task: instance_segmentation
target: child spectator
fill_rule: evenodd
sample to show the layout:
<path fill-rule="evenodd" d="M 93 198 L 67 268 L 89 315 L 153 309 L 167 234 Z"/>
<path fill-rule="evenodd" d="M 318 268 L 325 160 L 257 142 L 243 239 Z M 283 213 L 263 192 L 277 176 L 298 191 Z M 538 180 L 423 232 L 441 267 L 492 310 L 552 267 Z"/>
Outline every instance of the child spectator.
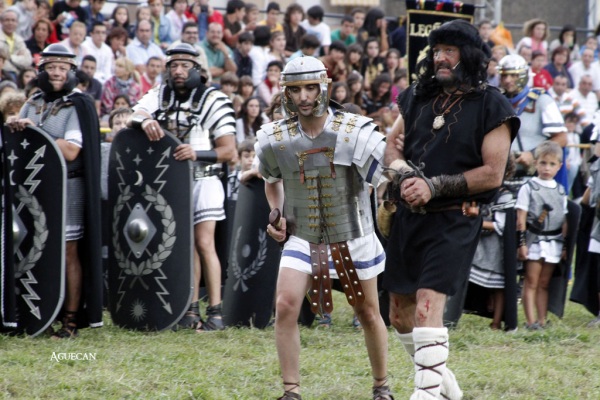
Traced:
<path fill-rule="evenodd" d="M 388 50 L 385 57 L 384 68 L 384 72 L 388 73 L 393 82 L 395 79 L 396 75 L 400 72 L 401 68 L 401 61 L 400 54 L 399 50 L 393 48 Z"/>
<path fill-rule="evenodd" d="M 121 94 L 126 94 L 133 103 L 137 102 L 141 96 L 141 87 L 139 83 L 139 75 L 135 69 L 133 62 L 130 60 L 125 58 L 121 58 L 116 61 L 115 75 L 105 82 L 103 88 L 101 109 L 102 115 L 108 115 L 113 108 L 113 104 L 117 96 Z"/>
<path fill-rule="evenodd" d="M 269 2 L 266 9 L 266 19 L 261 21 L 256 25 L 261 26 L 266 26 L 270 28 L 271 33 L 278 31 L 283 32 L 283 26 L 278 21 L 281 9 L 279 4 L 275 2 Z"/>
<path fill-rule="evenodd" d="M 296 3 L 292 3 L 287 8 L 284 17 L 283 29 L 286 41 L 285 53 L 286 57 L 289 57 L 300 49 L 301 38 L 306 34 L 306 30 L 299 24 L 304 20 L 305 16 L 302 6 Z"/>
<path fill-rule="evenodd" d="M 133 38 L 133 36 L 130 36 L 131 32 L 131 26 L 130 22 L 129 11 L 127 7 L 122 5 L 118 5 L 120 6 L 115 7 L 109 21 L 110 25 L 110 31 L 115 28 L 118 27 L 125 29 L 129 38 Z"/>
<path fill-rule="evenodd" d="M 227 72 L 222 75 L 221 80 L 221 91 L 227 95 L 231 101 L 236 115 L 239 113 L 242 104 L 244 100 L 241 96 L 236 93 L 238 91 L 239 83 L 239 79 L 237 75 L 231 72 Z"/>
<path fill-rule="evenodd" d="M 354 33 L 357 34 L 359 30 L 363 27 L 365 20 L 366 15 L 366 11 L 362 8 L 358 7 L 357 8 L 353 8 L 350 13 L 351 17 L 353 18 L 354 24 Z"/>
<path fill-rule="evenodd" d="M 100 183 L 102 200 L 107 201 L 108 199 L 108 168 L 111 145 L 111 143 L 118 132 L 122 129 L 126 127 L 126 122 L 133 111 L 129 108 L 120 108 L 112 111 L 109 116 L 108 121 L 111 132 L 106 135 L 102 144 L 101 142 L 101 178 Z"/>
<path fill-rule="evenodd" d="M 266 26 L 257 26 L 254 32 L 254 44 L 249 54 L 252 61 L 252 80 L 255 87 L 257 86 L 265 79 L 266 75 L 267 66 L 270 60 L 269 51 L 269 45 L 271 34 L 270 28 Z"/>
<path fill-rule="evenodd" d="M 525 261 L 525 275 L 522 300 L 526 319 L 526 329 L 531 330 L 543 329 L 546 324 L 548 301 L 548 289 L 550 281 L 556 266 L 565 255 L 564 236 L 566 229 L 567 198 L 564 187 L 553 179 L 562 166 L 563 150 L 557 143 L 550 141 L 544 141 L 535 150 L 535 161 L 537 176 L 532 178 L 519 189 L 516 206 L 517 212 L 518 258 Z"/>
<path fill-rule="evenodd" d="M 553 82 L 553 78 L 547 70 L 543 68 L 546 64 L 547 59 L 545 54 L 535 50 L 532 54 L 530 69 L 534 75 L 533 80 L 533 86 L 535 87 L 542 88 L 546 91 L 552 87 Z"/>
<path fill-rule="evenodd" d="M 405 68 L 401 68 L 397 74 L 395 75 L 392 83 L 391 96 L 392 101 L 395 102 L 398 96 L 409 86 L 408 81 L 407 71 Z"/>
<path fill-rule="evenodd" d="M 306 34 L 301 38 L 300 45 L 300 50 L 294 53 L 290 56 L 288 61 L 290 61 L 297 57 L 302 56 L 313 56 L 316 52 L 320 45 L 319 39 L 314 35 L 310 34 Z"/>
<path fill-rule="evenodd" d="M 365 46 L 365 55 L 362 64 L 361 73 L 364 77 L 364 90 L 369 90 L 371 83 L 376 77 L 384 71 L 384 59 L 380 56 L 379 43 L 377 39 L 373 37 L 366 39 Z"/>
<path fill-rule="evenodd" d="M 255 152 L 254 147 L 255 139 L 248 139 L 238 144 L 238 167 L 228 176 L 228 191 L 227 196 L 230 201 L 237 201 L 238 192 L 240 183 L 246 182 L 252 176 L 258 176 L 258 170 L 252 168 L 253 163 L 255 156 Z"/>
<path fill-rule="evenodd" d="M 254 88 L 252 80 L 253 79 L 249 76 L 242 76 L 240 79 L 239 84 L 238 93 L 244 100 L 244 101 L 253 96 L 254 92 Z"/>
<path fill-rule="evenodd" d="M 483 218 L 482 231 L 472 264 L 469 281 L 479 286 L 492 290 L 488 304 L 492 304 L 493 310 L 493 316 L 490 328 L 494 330 L 501 330 L 504 311 L 505 268 L 504 251 L 504 235 L 507 216 L 515 217 L 513 212 L 515 204 L 514 194 L 506 186 L 502 186 L 490 204 L 481 205 L 481 214 Z M 515 169 L 514 155 L 508 157 L 504 180 L 509 180 L 514 175 Z"/>
<path fill-rule="evenodd" d="M 572 186 L 579 171 L 582 161 L 581 151 L 578 146 L 580 143 L 580 134 L 577 132 L 577 128 L 580 121 L 579 115 L 574 112 L 570 112 L 564 116 L 567 132 L 568 145 L 567 149 L 566 162 L 568 185 L 565 192 L 570 193 Z"/>
<path fill-rule="evenodd" d="M 270 105 L 274 94 L 279 93 L 281 89 L 280 84 L 281 73 L 283 69 L 283 63 L 279 61 L 270 61 L 267 67 L 267 75 L 264 81 L 258 86 L 256 90 L 258 96 L 264 105 Z"/>
<path fill-rule="evenodd" d="M 350 103 L 355 103 L 358 107 L 362 108 L 363 102 L 362 98 L 363 92 L 363 79 L 359 72 L 353 71 L 349 76 L 347 82 L 349 88 L 350 94 Z"/>
<path fill-rule="evenodd" d="M 26 98 L 22 91 L 8 91 L 3 94 L 0 98 L 0 114 L 2 117 L 2 122 L 5 123 L 8 118 L 12 116 L 19 116 L 20 111 L 21 107 L 25 104 Z"/>
<path fill-rule="evenodd" d="M 331 43 L 329 54 L 321 57 L 320 59 L 327 69 L 327 76 L 332 79 L 333 82 L 344 81 L 347 79 L 348 69 L 345 62 L 345 57 L 347 50 L 346 46 L 343 42 L 338 40 Z"/>
<path fill-rule="evenodd" d="M 277 94 L 273 96 L 271 103 L 267 109 L 265 110 L 265 114 L 269 122 L 272 122 L 278 120 L 285 118 L 284 117 L 281 111 L 281 93 L 277 93 Z"/>
<path fill-rule="evenodd" d="M 285 54 L 285 49 L 286 41 L 284 33 L 280 31 L 276 31 L 271 33 L 269 44 L 269 59 L 278 61 L 284 64 L 287 62 L 287 58 Z"/>
<path fill-rule="evenodd" d="M 330 26 L 323 22 L 324 15 L 324 11 L 322 7 L 317 5 L 310 7 L 307 11 L 307 20 L 302 21 L 301 25 L 306 30 L 307 34 L 311 34 L 316 36 L 320 43 L 320 48 L 313 54 L 316 58 L 320 55 L 327 55 L 329 52 L 329 47 L 331 44 L 331 31 Z"/>
<path fill-rule="evenodd" d="M 257 25 L 260 11 L 257 5 L 253 3 L 245 2 L 245 15 L 243 19 L 243 22 L 247 31 L 254 31 Z"/>
<path fill-rule="evenodd" d="M 335 82 L 332 87 L 331 99 L 340 104 L 343 104 L 349 102 L 350 96 L 348 85 L 344 82 Z"/>
<path fill-rule="evenodd" d="M 363 46 L 357 43 L 354 43 L 347 48 L 346 59 L 346 64 L 349 69 L 349 73 L 353 71 L 358 71 L 356 72 L 361 73 L 362 67 L 363 53 L 364 51 Z"/>
<path fill-rule="evenodd" d="M 363 94 L 363 103 L 362 108 L 367 116 L 372 118 L 377 117 L 381 117 L 381 110 L 388 108 L 391 102 L 391 88 L 392 82 L 388 73 L 382 73 L 375 78 L 369 90 L 365 90 Z"/>
<path fill-rule="evenodd" d="M 343 42 L 347 46 L 354 44 L 357 40 L 354 34 L 354 19 L 348 15 L 343 15 L 341 22 L 341 27 L 331 33 L 331 38 L 332 42 L 339 40 Z"/>
<path fill-rule="evenodd" d="M 252 60 L 249 55 L 252 48 L 254 44 L 254 35 L 250 32 L 244 32 L 239 36 L 238 40 L 238 44 L 236 49 L 234 49 L 234 60 L 237 66 L 237 70 L 236 73 L 239 78 L 245 75 L 252 76 Z"/>

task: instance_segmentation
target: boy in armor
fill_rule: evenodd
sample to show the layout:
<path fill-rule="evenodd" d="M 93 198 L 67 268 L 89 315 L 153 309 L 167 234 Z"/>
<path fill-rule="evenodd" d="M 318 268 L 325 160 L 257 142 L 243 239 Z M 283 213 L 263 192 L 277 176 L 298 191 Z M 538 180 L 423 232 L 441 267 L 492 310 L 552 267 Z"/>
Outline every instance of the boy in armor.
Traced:
<path fill-rule="evenodd" d="M 564 187 L 554 179 L 562 165 L 563 155 L 563 150 L 557 143 L 550 141 L 544 141 L 535 149 L 535 163 L 537 174 L 521 187 L 518 194 L 516 206 L 517 211 L 518 255 L 519 259 L 525 261 L 525 276 L 522 300 L 526 318 L 526 328 L 530 330 L 543 329 L 545 325 L 548 305 L 548 289 L 555 267 L 566 254 L 564 237 L 566 232 L 567 197 Z M 537 319 L 533 316 L 537 311 Z"/>
<path fill-rule="evenodd" d="M 375 185 L 382 179 L 385 139 L 370 119 L 338 110 L 329 102 L 331 81 L 322 62 L 312 57 L 299 57 L 287 63 L 281 78 L 283 109 L 287 118 L 265 125 L 257 134 L 256 153 L 260 161 L 259 170 L 266 182 L 265 188 L 267 199 L 272 210 L 285 208 L 279 224 L 274 219 L 267 227 L 269 235 L 284 245 L 277 284 L 275 334 L 285 393 L 280 399 L 301 399 L 299 362 L 300 346 L 300 334 L 297 322 L 303 300 L 308 290 L 312 311 L 321 314 L 332 311 L 331 278 L 339 278 L 348 299 L 364 328 L 366 345 L 373 376 L 373 398 L 379 400 L 393 399 L 387 383 L 387 331 L 380 314 L 377 291 L 377 275 L 384 269 L 385 253 L 374 232 L 369 200 L 368 183 Z"/>
<path fill-rule="evenodd" d="M 177 147 L 173 155 L 176 160 L 193 160 L 195 180 L 193 193 L 194 211 L 194 233 L 196 248 L 200 256 L 209 298 L 206 322 L 200 319 L 198 302 L 200 275 L 200 264 L 195 262 L 194 292 L 190 309 L 179 325 L 195 327 L 198 332 L 223 329 L 221 310 L 221 267 L 215 247 L 215 229 L 217 221 L 225 219 L 224 201 L 225 195 L 219 176 L 222 172 L 221 163 L 230 161 L 236 155 L 235 136 L 235 117 L 231 102 L 225 94 L 212 87 L 205 86 L 206 78 L 201 75 L 201 66 L 198 60 L 199 53 L 188 43 L 181 43 L 167 50 L 167 77 L 166 82 L 152 89 L 133 107 L 134 113 L 128 122 L 128 126 L 141 129 L 145 132 L 149 140 L 159 140 L 164 136 L 163 129 L 169 130 L 185 143 Z"/>

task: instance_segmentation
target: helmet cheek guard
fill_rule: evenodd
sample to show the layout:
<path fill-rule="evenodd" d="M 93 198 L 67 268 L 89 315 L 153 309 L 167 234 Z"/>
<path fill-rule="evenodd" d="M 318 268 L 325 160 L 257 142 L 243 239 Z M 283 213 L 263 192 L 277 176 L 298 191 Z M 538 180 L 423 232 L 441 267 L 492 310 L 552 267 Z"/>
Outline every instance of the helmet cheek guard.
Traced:
<path fill-rule="evenodd" d="M 517 79 L 516 84 L 519 92 L 523 90 L 527 85 L 529 78 L 529 68 L 527 63 L 524 58 L 518 55 L 508 55 L 502 58 L 499 63 L 497 68 L 499 73 L 502 75 L 508 75 L 513 74 L 517 75 Z"/>
<path fill-rule="evenodd" d="M 167 58 L 166 62 L 167 72 L 167 84 L 172 88 L 174 88 L 173 80 L 169 66 L 172 61 L 189 61 L 195 64 L 188 72 L 188 77 L 184 84 L 186 89 L 190 90 L 199 86 L 207 81 L 206 77 L 202 76 L 200 72 L 201 65 L 198 60 L 199 54 L 194 47 L 186 43 L 181 43 L 171 48 L 166 52 Z"/>
<path fill-rule="evenodd" d="M 292 86 L 302 86 L 312 84 L 318 84 L 320 91 L 315 102 L 315 107 L 313 108 L 312 115 L 318 117 L 324 115 L 329 104 L 331 80 L 327 76 L 327 69 L 321 61 L 313 57 L 309 57 L 301 56 L 287 63 L 283 71 L 282 71 L 280 84 L 283 88 L 282 105 L 284 116 L 288 116 L 292 113 L 298 112 L 298 108 L 293 102 L 287 89 Z"/>
<path fill-rule="evenodd" d="M 39 73 L 37 77 L 40 89 L 45 93 L 49 93 L 54 91 L 54 89 L 50 82 L 49 75 L 45 68 L 49 64 L 53 62 L 62 62 L 70 65 L 70 69 L 67 73 L 66 81 L 61 90 L 69 92 L 73 90 L 78 85 L 78 80 L 76 76 L 77 66 L 75 58 L 75 54 L 71 53 L 65 46 L 58 44 L 51 44 L 44 49 L 41 54 L 41 58 L 38 64 Z"/>

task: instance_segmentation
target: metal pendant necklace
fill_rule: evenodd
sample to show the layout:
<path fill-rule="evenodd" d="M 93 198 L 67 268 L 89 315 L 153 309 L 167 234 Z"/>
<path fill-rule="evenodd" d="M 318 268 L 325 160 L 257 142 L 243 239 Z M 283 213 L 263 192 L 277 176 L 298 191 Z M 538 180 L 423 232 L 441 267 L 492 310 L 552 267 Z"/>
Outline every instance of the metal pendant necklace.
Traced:
<path fill-rule="evenodd" d="M 461 100 L 462 96 L 458 96 L 448 107 L 444 109 L 448 100 L 453 96 L 449 95 L 446 99 L 440 108 L 443 110 L 441 113 L 436 112 L 436 104 L 441 95 L 438 95 L 434 101 L 432 107 L 434 113 L 437 116 L 434 118 L 432 126 L 434 130 L 438 130 L 442 128 L 445 124 L 445 115 L 449 113 L 452 107 L 460 100 Z"/>

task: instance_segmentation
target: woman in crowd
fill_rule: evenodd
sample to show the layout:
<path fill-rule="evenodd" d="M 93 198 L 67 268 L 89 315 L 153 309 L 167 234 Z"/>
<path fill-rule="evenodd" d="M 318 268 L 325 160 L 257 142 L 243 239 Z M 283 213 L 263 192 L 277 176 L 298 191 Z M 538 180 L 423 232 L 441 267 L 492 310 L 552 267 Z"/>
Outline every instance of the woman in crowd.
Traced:
<path fill-rule="evenodd" d="M 110 30 L 106 40 L 106 44 L 110 47 L 113 52 L 114 58 L 116 60 L 123 57 L 126 57 L 126 45 L 128 37 L 127 31 L 121 27 L 115 27 Z M 113 64 L 113 73 L 115 68 Z"/>
<path fill-rule="evenodd" d="M 378 40 L 374 37 L 369 37 L 365 43 L 365 55 L 362 62 L 361 73 L 364 77 L 364 90 L 369 90 L 371 83 L 376 77 L 384 71 L 384 59 L 380 55 L 380 48 Z"/>
<path fill-rule="evenodd" d="M 41 18 L 34 23 L 32 27 L 33 36 L 24 42 L 32 55 L 32 65 L 36 67 L 40 59 L 40 54 L 46 46 L 47 47 L 50 43 L 50 37 L 53 31 L 53 25 L 49 19 Z"/>
<path fill-rule="evenodd" d="M 381 116 L 381 110 L 389 107 L 391 103 L 391 88 L 392 82 L 388 73 L 380 73 L 373 81 L 369 90 L 365 90 L 362 97 L 363 101 L 362 109 L 364 110 L 366 116 L 373 118 Z"/>
<path fill-rule="evenodd" d="M 569 59 L 570 51 L 567 47 L 559 46 L 552 51 L 550 63 L 545 66 L 544 69 L 549 72 L 553 79 L 558 75 L 563 75 L 567 77 L 568 81 L 568 88 L 573 88 L 573 80 L 571 75 L 567 67 L 569 63 Z"/>
<path fill-rule="evenodd" d="M 271 104 L 272 98 L 274 94 L 279 93 L 281 89 L 279 84 L 282 70 L 284 64 L 279 61 L 275 60 L 270 62 L 267 67 L 267 75 L 264 81 L 259 84 L 257 88 L 257 94 L 260 99 L 265 106 Z M 278 33 L 283 34 L 280 32 L 273 32 Z"/>
<path fill-rule="evenodd" d="M 539 51 L 544 54 L 548 54 L 548 44 L 547 39 L 549 35 L 549 28 L 547 22 L 541 19 L 536 18 L 525 22 L 523 30 L 524 36 L 518 43 L 516 49 L 519 54 L 521 47 L 526 46 L 530 48 L 532 52 Z"/>
<path fill-rule="evenodd" d="M 238 94 L 242 97 L 244 101 L 248 99 L 254 95 L 254 88 L 252 78 L 249 76 L 245 75 L 245 76 L 240 77 L 238 90 Z"/>
<path fill-rule="evenodd" d="M 129 99 L 132 103 L 136 103 L 139 99 L 141 95 L 141 86 L 139 82 L 139 76 L 135 69 L 133 62 L 131 60 L 124 58 L 118 58 L 115 63 L 115 74 L 104 83 L 101 101 L 101 109 L 102 115 L 109 114 L 112 109 L 116 96 L 124 94 L 129 95 Z"/>
<path fill-rule="evenodd" d="M 263 108 L 258 97 L 251 97 L 245 101 L 242 105 L 240 112 L 236 121 L 236 141 L 239 143 L 249 138 L 255 138 L 257 132 L 263 124 L 268 122 L 268 118 L 263 113 Z"/>
<path fill-rule="evenodd" d="M 302 36 L 306 34 L 306 30 L 299 24 L 305 19 L 305 14 L 302 6 L 296 3 L 288 5 L 284 16 L 283 31 L 285 35 L 286 44 L 285 47 L 285 56 L 289 57 L 300 49 L 300 41 Z"/>
<path fill-rule="evenodd" d="M 570 66 L 570 63 L 580 60 L 580 50 L 579 46 L 577 42 L 577 35 L 575 27 L 571 25 L 565 25 L 560 32 L 557 39 L 555 39 L 550 43 L 549 47 L 549 51 L 552 52 L 560 46 L 566 47 L 569 51 L 569 60 L 566 66 Z"/>
<path fill-rule="evenodd" d="M 33 79 L 37 76 L 37 72 L 35 68 L 31 67 L 29 67 L 20 71 L 17 78 L 17 85 L 19 89 L 25 89 L 29 83 Z"/>
<path fill-rule="evenodd" d="M 395 77 L 400 73 L 401 67 L 401 62 L 400 51 L 394 48 L 389 49 L 385 57 L 385 61 L 384 68 L 383 72 L 385 72 L 389 74 L 392 81 L 394 81 Z"/>
<path fill-rule="evenodd" d="M 358 30 L 357 39 L 358 43 L 366 45 L 367 40 L 373 37 L 378 41 L 380 54 L 383 57 L 389 49 L 389 44 L 387 30 L 387 22 L 384 11 L 380 8 L 374 7 L 367 12 L 363 26 Z"/>

